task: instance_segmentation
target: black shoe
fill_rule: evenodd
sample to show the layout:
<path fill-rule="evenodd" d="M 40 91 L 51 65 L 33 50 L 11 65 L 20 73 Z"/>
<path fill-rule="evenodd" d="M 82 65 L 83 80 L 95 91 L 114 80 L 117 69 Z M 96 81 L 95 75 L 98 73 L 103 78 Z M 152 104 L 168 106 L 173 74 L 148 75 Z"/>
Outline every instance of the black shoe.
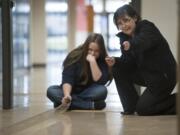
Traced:
<path fill-rule="evenodd" d="M 94 109 L 97 110 L 101 110 L 105 108 L 106 106 L 106 105 L 105 101 L 95 101 L 94 104 Z"/>
<path fill-rule="evenodd" d="M 165 115 L 176 115 L 177 114 L 176 109 L 176 105 L 173 105 L 173 106 L 169 108 L 166 112 L 162 113 Z"/>
<path fill-rule="evenodd" d="M 130 111 L 125 111 L 120 113 L 123 115 L 134 115 L 134 112 Z"/>

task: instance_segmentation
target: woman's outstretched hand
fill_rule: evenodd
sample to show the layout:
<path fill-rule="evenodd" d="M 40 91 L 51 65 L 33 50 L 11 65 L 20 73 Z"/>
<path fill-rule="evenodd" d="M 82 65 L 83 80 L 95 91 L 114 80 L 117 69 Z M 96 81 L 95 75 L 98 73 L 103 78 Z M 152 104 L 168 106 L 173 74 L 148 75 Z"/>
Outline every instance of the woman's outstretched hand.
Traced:
<path fill-rule="evenodd" d="M 62 100 L 62 104 L 65 105 L 67 105 L 71 103 L 72 98 L 69 94 L 68 96 L 64 96 Z"/>
<path fill-rule="evenodd" d="M 109 67 L 112 67 L 115 63 L 115 59 L 116 58 L 112 57 L 107 56 L 105 59 L 106 62 Z"/>

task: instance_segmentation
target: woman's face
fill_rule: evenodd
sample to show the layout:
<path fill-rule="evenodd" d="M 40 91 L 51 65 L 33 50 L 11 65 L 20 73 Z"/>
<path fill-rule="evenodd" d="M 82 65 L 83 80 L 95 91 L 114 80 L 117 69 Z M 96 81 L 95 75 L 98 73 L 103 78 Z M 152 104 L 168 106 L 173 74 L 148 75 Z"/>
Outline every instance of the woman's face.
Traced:
<path fill-rule="evenodd" d="M 99 58 L 100 52 L 98 44 L 94 42 L 92 42 L 89 44 L 88 53 L 89 54 L 90 54 L 96 58 L 96 59 Z"/>
<path fill-rule="evenodd" d="M 122 30 L 122 32 L 130 36 L 134 36 L 133 35 L 136 25 L 137 18 L 135 17 L 133 18 L 127 15 L 124 16 L 119 19 L 118 19 L 117 23 L 119 31 L 120 30 Z"/>

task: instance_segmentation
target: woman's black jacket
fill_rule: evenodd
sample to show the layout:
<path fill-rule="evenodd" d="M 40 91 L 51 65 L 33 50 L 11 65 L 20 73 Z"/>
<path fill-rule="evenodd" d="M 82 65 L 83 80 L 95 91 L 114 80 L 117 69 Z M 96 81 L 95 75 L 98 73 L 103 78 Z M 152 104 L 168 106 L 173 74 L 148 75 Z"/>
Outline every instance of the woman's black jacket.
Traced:
<path fill-rule="evenodd" d="M 131 37 L 121 32 L 116 35 L 120 38 L 120 41 L 122 54 L 120 58 L 116 58 L 116 63 L 127 64 L 133 65 L 134 67 L 143 72 L 148 72 L 154 74 L 163 74 L 167 76 L 176 76 L 176 62 L 170 49 L 167 41 L 166 40 L 155 25 L 151 22 L 147 20 L 142 20 L 137 23 L 136 26 L 133 37 Z M 129 41 L 131 45 L 129 51 L 124 51 L 122 43 L 125 41 Z"/>

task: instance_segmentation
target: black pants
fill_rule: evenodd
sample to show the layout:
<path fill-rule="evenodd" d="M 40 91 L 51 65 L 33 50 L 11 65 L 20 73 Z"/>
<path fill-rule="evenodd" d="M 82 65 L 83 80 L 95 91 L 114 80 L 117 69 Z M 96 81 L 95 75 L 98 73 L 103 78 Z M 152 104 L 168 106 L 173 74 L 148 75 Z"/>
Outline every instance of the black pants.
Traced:
<path fill-rule="evenodd" d="M 144 71 L 139 71 L 135 68 L 131 66 L 123 64 L 123 65 L 117 65 L 113 67 L 113 74 L 115 82 L 118 92 L 124 111 L 131 112 L 136 112 L 140 115 L 161 115 L 176 114 L 176 94 L 171 94 L 176 84 L 176 75 L 175 71 L 170 74 L 156 73 L 152 73 Z M 142 95 L 138 95 L 138 94 L 134 86 L 134 84 L 139 84 L 137 85 L 145 86 L 146 88 Z"/>

